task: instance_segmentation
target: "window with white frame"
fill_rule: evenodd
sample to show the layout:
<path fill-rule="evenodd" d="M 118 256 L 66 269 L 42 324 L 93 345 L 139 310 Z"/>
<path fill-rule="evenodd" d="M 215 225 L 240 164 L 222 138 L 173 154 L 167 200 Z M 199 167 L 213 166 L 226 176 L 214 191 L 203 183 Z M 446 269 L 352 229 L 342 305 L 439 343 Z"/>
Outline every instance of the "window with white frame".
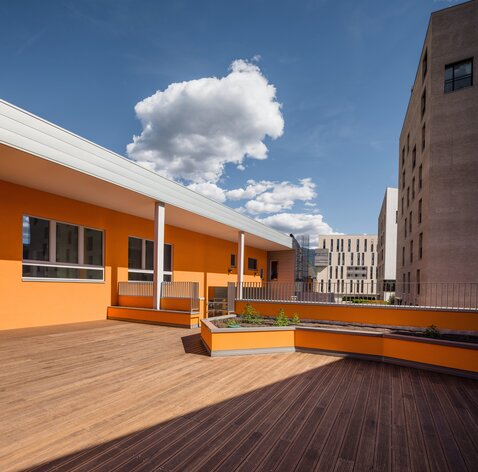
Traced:
<path fill-rule="evenodd" d="M 154 271 L 154 241 L 135 237 L 128 237 L 128 281 L 153 281 Z M 164 281 L 172 281 L 172 244 L 164 244 L 164 258 L 163 267 Z"/>
<path fill-rule="evenodd" d="M 104 281 L 104 273 L 103 257 L 104 251 L 104 234 L 102 230 L 46 219 L 23 215 L 22 222 L 23 226 L 22 233 L 23 255 L 22 268 L 22 280 L 39 280 L 54 279 L 58 281 Z"/>

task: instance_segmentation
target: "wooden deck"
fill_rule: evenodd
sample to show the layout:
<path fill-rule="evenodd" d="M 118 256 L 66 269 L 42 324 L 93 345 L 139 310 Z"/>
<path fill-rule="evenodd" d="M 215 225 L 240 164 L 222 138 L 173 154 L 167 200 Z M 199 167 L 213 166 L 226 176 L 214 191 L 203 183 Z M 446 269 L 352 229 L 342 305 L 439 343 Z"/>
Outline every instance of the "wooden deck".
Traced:
<path fill-rule="evenodd" d="M 403 470 L 476 470 L 478 459 L 478 382 L 429 372 L 370 362 L 300 353 L 224 358 L 208 358 L 200 344 L 196 331 L 113 321 L 106 321 L 56 327 L 0 332 L 0 471 L 25 469 L 83 471 L 142 470 L 177 471 L 330 470 Z"/>

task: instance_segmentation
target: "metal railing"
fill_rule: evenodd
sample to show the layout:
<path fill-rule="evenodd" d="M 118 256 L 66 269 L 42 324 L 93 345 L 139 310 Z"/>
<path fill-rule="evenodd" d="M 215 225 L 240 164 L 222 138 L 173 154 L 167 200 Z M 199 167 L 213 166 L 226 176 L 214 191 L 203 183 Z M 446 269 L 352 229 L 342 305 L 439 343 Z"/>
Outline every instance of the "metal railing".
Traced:
<path fill-rule="evenodd" d="M 478 310 L 478 283 L 399 283 L 391 284 L 387 282 L 383 284 L 356 279 L 332 282 L 324 281 L 285 283 L 287 282 L 243 282 L 242 287 L 242 300 L 251 301 L 262 301 L 293 302 L 333 304 L 349 304 L 366 303 L 392 307 L 402 306 Z"/>
<path fill-rule="evenodd" d="M 149 281 L 131 281 L 127 282 L 118 282 L 118 295 L 123 296 L 128 296 L 153 297 L 153 282 Z"/>
<path fill-rule="evenodd" d="M 161 282 L 161 298 L 190 299 L 191 307 L 191 311 L 199 311 L 199 282 Z M 149 281 L 130 281 L 128 282 L 118 282 L 118 294 L 121 296 L 153 297 L 153 282 Z"/>

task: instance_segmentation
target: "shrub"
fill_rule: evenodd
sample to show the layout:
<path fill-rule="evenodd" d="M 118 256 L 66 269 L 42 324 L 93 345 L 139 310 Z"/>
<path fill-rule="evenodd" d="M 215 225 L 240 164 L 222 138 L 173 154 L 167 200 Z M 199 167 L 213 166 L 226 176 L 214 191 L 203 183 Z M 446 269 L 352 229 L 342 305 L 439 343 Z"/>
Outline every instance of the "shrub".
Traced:
<path fill-rule="evenodd" d="M 225 323 L 227 327 L 236 327 L 240 326 L 240 325 L 237 320 L 237 318 L 230 318 L 226 320 Z"/>
<path fill-rule="evenodd" d="M 299 317 L 298 313 L 294 313 L 290 322 L 293 325 L 297 325 L 301 323 L 300 317 Z"/>
<path fill-rule="evenodd" d="M 437 327 L 438 326 L 431 324 L 433 325 L 428 326 L 424 332 L 424 336 L 426 337 L 433 338 L 440 338 L 441 336 L 441 334 Z"/>
<path fill-rule="evenodd" d="M 247 303 L 244 308 L 242 314 L 242 321 L 243 323 L 252 324 L 262 324 L 263 320 L 259 313 L 253 308 L 251 304 Z"/>
<path fill-rule="evenodd" d="M 277 326 L 287 326 L 290 324 L 290 320 L 289 319 L 286 315 L 284 309 L 281 308 L 279 311 L 278 315 L 276 316 L 275 323 L 273 323 Z"/>
<path fill-rule="evenodd" d="M 395 303 L 395 296 L 393 295 L 391 295 L 388 300 L 388 303 L 392 305 L 396 304 Z"/>

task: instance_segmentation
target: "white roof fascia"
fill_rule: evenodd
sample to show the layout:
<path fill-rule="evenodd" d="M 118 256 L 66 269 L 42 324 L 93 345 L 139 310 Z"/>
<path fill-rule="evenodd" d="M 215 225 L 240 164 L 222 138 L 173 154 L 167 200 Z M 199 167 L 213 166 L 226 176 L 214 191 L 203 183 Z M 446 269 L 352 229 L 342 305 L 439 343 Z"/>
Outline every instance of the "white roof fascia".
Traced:
<path fill-rule="evenodd" d="M 291 238 L 228 207 L 155 173 L 124 157 L 106 149 L 11 104 L 0 99 L 0 143 L 19 149 L 41 158 L 89 175 L 154 199 L 174 206 L 281 245 L 287 248 L 293 247 Z"/>

